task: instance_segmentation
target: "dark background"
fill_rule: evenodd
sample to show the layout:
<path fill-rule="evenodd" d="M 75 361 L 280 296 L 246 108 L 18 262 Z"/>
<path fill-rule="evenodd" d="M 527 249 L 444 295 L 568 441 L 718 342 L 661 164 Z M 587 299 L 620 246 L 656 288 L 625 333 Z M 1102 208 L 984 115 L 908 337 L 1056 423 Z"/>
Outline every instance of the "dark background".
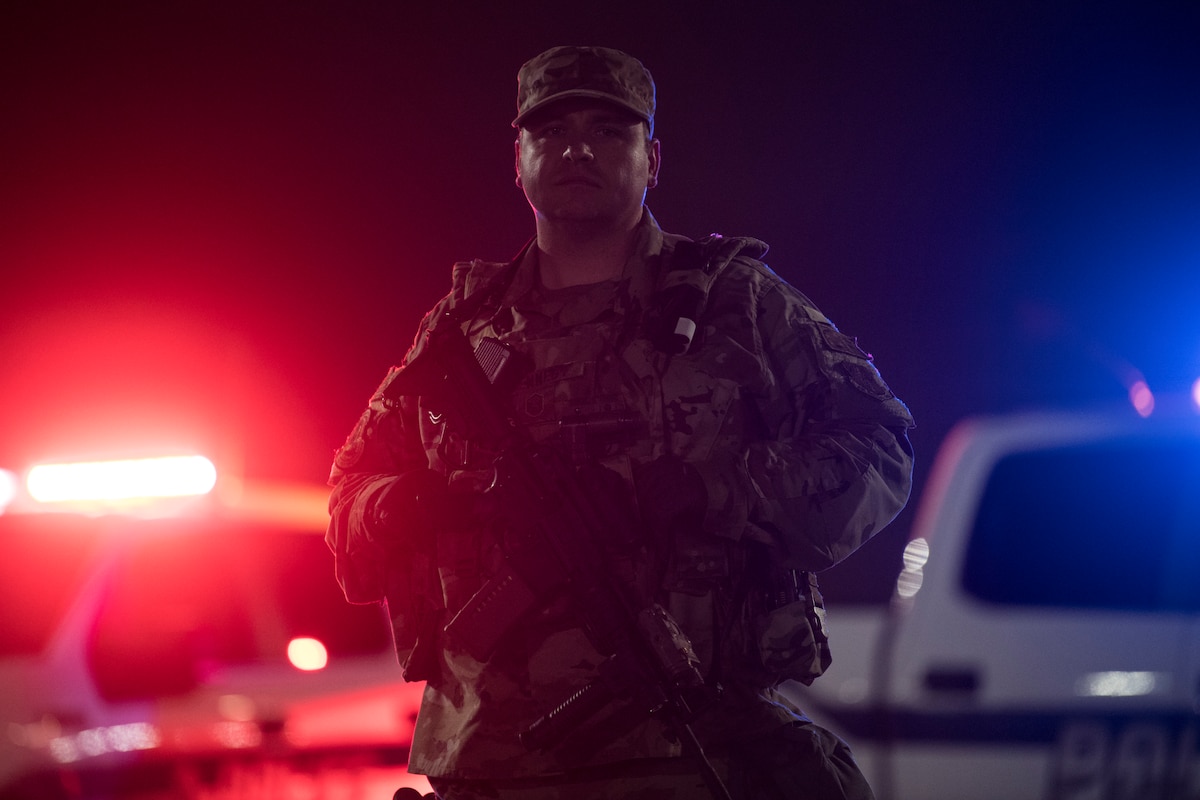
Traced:
<path fill-rule="evenodd" d="M 1160 396 L 1186 392 L 1200 368 L 1200 3 L 912 2 L 733 3 L 191 2 L 9 3 L 0 14 L 0 466 L 17 471 L 36 459 L 190 446 L 215 454 L 219 467 L 254 476 L 318 481 L 378 380 L 406 349 L 420 315 L 446 290 L 453 260 L 510 257 L 533 231 L 529 212 L 512 178 L 515 73 L 525 59 L 556 44 L 606 44 L 639 55 L 659 83 L 657 134 L 663 141 L 662 184 L 647 201 L 666 230 L 697 236 L 713 231 L 756 236 L 772 244 L 767 260 L 864 346 L 917 419 L 918 487 L 949 426 L 966 415 L 1031 407 L 1124 404 L 1129 383 L 1142 376 Z M 888 536 L 901 538 L 912 508 Z"/>

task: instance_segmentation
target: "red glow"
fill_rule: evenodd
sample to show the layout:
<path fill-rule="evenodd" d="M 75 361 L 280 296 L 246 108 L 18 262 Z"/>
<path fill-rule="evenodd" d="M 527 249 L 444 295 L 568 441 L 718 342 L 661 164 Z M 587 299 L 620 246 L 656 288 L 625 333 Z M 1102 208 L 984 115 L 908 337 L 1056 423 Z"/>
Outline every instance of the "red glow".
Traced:
<path fill-rule="evenodd" d="M 289 662 L 298 669 L 304 671 L 315 671 L 323 669 L 328 663 L 328 653 L 324 644 L 314 638 L 306 637 L 297 637 L 288 642 L 287 651 Z"/>
<path fill-rule="evenodd" d="M 223 479 L 216 489 L 217 499 L 222 506 L 237 514 L 240 519 L 294 527 L 298 529 L 323 532 L 329 520 L 328 508 L 329 488 L 323 484 L 228 480 Z"/>
<path fill-rule="evenodd" d="M 0 334 L 5 354 L 5 369 L 0 376 L 0 392 L 6 399 L 5 418 L 0 424 L 0 441 L 7 464 L 54 461 L 91 461 L 110 453 L 204 452 L 221 464 L 224 478 L 267 475 L 281 480 L 306 479 L 325 468 L 327 453 L 322 443 L 299 433 L 314 427 L 294 387 L 286 385 L 276 367 L 282 358 L 266 351 L 253 330 L 241 330 L 203 308 L 168 307 L 158 301 L 109 300 L 64 311 L 39 305 L 21 309 Z"/>
<path fill-rule="evenodd" d="M 336 747 L 350 741 L 382 745 L 411 740 L 425 684 L 417 682 L 395 682 L 359 690 L 318 697 L 298 702 L 289 715 L 286 732 L 289 742 L 298 747 L 307 748 Z"/>
<path fill-rule="evenodd" d="M 12 502 L 16 495 L 17 489 L 17 479 L 15 475 L 7 470 L 0 469 L 0 513 L 3 513 L 6 507 Z"/>
<path fill-rule="evenodd" d="M 382 746 L 411 741 L 424 686 L 421 682 L 396 682 L 386 685 L 320 697 L 297 703 L 289 714 L 285 734 L 287 739 L 293 746 L 304 749 L 313 748 L 343 747 L 348 742 Z M 432 790 L 425 776 L 408 773 L 404 766 L 378 771 L 382 786 L 372 780 L 377 771 L 370 767 L 354 774 L 356 797 L 387 797 L 399 787 L 408 786 L 426 794 Z"/>

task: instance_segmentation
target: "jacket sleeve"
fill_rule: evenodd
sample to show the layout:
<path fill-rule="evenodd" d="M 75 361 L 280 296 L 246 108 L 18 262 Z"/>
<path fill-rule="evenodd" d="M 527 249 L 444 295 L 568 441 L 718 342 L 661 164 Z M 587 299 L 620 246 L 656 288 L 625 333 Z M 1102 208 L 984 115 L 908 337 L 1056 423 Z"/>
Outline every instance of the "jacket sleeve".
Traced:
<path fill-rule="evenodd" d="M 718 486 L 716 503 L 745 513 L 744 534 L 771 540 L 788 566 L 815 571 L 837 564 L 893 520 L 907 502 L 911 488 L 913 455 L 907 432 L 914 424 L 908 409 L 888 388 L 870 359 L 853 338 L 842 333 L 801 294 L 780 280 L 764 281 L 755 300 L 753 345 L 764 376 L 761 389 L 742 399 L 753 404 L 761 427 L 742 452 L 729 455 L 735 462 L 717 466 L 726 479 L 705 475 L 711 493 Z"/>
<path fill-rule="evenodd" d="M 398 626 L 418 595 L 432 592 L 428 566 L 411 563 L 397 570 L 394 551 L 372 539 L 367 525 L 376 499 L 398 476 L 411 471 L 436 467 L 430 454 L 434 446 L 424 441 L 420 398 L 406 396 L 395 399 L 387 398 L 387 390 L 404 366 L 390 370 L 342 447 L 337 451 L 329 480 L 332 490 L 326 542 L 334 553 L 336 575 L 348 602 L 369 603 L 387 599 L 394 624 Z M 450 291 L 424 317 L 401 364 L 409 364 L 422 352 L 427 331 L 444 314 L 477 290 L 483 292 L 510 265 L 475 261 L 454 264 Z"/>
<path fill-rule="evenodd" d="M 420 431 L 417 399 L 405 397 L 393 402 L 384 393 L 402 367 L 390 370 L 335 457 L 329 480 L 332 490 L 329 506 L 330 520 L 325 539 L 335 558 L 335 572 L 347 600 L 353 603 L 373 603 L 388 598 L 396 603 L 405 593 L 405 587 L 395 585 L 406 573 L 402 570 L 389 569 L 388 550 L 371 536 L 367 524 L 376 499 L 400 474 L 429 466 Z M 419 328 L 417 343 L 405 357 L 405 364 L 416 355 L 431 312 Z M 401 609 L 391 609 L 394 616 Z"/>

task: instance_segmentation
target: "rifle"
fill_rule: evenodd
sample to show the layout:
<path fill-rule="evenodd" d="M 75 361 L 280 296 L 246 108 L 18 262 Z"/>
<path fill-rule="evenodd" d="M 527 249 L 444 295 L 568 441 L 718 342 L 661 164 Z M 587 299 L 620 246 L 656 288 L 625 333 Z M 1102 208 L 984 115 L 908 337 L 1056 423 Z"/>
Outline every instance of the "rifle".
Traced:
<path fill-rule="evenodd" d="M 505 568 L 483 585 L 446 626 L 444 631 L 477 660 L 487 660 L 506 634 L 528 614 L 563 593 L 571 595 L 592 644 L 605 656 L 597 678 L 536 721 L 519 736 L 525 746 L 536 751 L 558 743 L 614 701 L 630 698 L 647 713 L 663 720 L 694 759 L 715 799 L 733 800 L 690 725 L 706 692 L 698 657 L 676 621 L 659 604 L 639 602 L 610 576 L 601 541 L 615 537 L 632 542 L 633 520 L 614 511 L 615 503 L 598 501 L 579 473 L 552 449 L 540 447 L 515 422 L 496 383 L 513 352 L 497 339 L 485 339 L 473 351 L 460 319 L 452 309 L 441 313 L 426 330 L 422 348 L 397 374 L 385 392 L 389 399 L 419 395 L 432 396 L 456 412 L 470 442 L 483 442 L 495 454 L 493 489 L 519 512 L 520 524 L 504 531 Z"/>

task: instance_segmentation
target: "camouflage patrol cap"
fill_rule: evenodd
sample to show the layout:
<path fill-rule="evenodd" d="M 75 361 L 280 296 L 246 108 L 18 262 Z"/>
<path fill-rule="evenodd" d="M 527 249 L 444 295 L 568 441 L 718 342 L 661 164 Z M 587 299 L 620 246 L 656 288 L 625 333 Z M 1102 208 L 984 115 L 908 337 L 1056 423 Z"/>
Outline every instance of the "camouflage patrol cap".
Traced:
<path fill-rule="evenodd" d="M 529 115 L 559 100 L 575 97 L 594 98 L 610 102 L 627 110 L 648 123 L 652 134 L 655 105 L 655 85 L 649 72 L 640 61 L 619 50 L 602 47 L 561 46 L 549 49 L 526 62 L 518 72 L 518 114 L 511 125 L 518 128 Z"/>

